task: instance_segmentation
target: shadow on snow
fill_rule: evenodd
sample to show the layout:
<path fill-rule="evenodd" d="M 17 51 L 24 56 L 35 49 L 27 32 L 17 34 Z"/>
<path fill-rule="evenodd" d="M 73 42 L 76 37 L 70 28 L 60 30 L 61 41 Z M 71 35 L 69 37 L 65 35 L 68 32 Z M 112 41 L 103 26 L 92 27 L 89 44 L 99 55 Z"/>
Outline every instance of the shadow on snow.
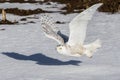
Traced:
<path fill-rule="evenodd" d="M 63 61 L 49 57 L 40 53 L 35 54 L 28 56 L 22 54 L 11 52 L 3 52 L 2 54 L 15 59 L 18 60 L 27 60 L 36 61 L 36 64 L 43 65 L 77 65 L 75 66 L 80 65 L 78 64 L 82 62 L 81 61 L 71 60 L 67 61 Z"/>

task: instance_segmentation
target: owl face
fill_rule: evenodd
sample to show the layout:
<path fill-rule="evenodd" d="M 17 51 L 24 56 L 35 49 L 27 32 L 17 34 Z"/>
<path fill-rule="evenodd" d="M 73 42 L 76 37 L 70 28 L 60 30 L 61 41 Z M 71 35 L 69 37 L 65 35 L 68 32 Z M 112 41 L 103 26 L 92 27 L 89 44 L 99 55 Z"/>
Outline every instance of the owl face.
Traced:
<path fill-rule="evenodd" d="M 58 45 L 56 49 L 57 49 L 58 52 L 63 54 L 65 51 L 65 46 L 62 45 Z"/>

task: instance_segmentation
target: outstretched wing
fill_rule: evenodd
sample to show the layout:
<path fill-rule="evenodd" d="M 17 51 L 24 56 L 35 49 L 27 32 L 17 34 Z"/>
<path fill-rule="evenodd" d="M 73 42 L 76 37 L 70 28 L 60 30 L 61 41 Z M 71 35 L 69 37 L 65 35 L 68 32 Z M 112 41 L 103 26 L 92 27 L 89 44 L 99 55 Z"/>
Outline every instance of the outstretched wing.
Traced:
<path fill-rule="evenodd" d="M 55 40 L 60 44 L 64 44 L 64 41 L 62 37 L 55 33 L 51 27 L 49 25 L 45 24 L 44 23 L 44 27 L 42 27 L 44 32 L 47 37 Z"/>
<path fill-rule="evenodd" d="M 51 19 L 53 18 L 51 18 L 47 15 L 43 15 L 45 16 L 41 16 L 41 21 L 42 27 L 44 32 L 47 37 L 55 40 L 60 44 L 64 44 L 64 36 L 66 36 L 62 34 L 58 28 L 56 28 L 55 24 L 54 26 L 54 21 Z M 62 37 L 63 37 L 63 38 L 62 39 Z"/>
<path fill-rule="evenodd" d="M 70 34 L 68 42 L 69 45 L 73 45 L 80 44 L 82 45 L 85 39 L 86 35 L 86 30 L 88 23 L 91 19 L 97 8 L 103 4 L 101 3 L 97 4 L 96 4 L 87 9 L 81 13 L 72 20 L 69 25 L 70 30 Z"/>

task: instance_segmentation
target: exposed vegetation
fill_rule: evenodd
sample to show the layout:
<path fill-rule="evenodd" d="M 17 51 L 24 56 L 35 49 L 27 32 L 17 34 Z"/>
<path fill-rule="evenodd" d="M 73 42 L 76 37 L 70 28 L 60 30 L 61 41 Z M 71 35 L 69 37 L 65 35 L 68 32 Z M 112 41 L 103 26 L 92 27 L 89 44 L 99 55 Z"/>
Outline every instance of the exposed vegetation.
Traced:
<path fill-rule="evenodd" d="M 42 3 L 56 2 L 62 4 L 66 4 L 66 7 L 62 8 L 62 9 L 67 11 L 64 13 L 68 14 L 66 13 L 80 12 L 94 4 L 101 2 L 104 3 L 103 6 L 102 5 L 99 9 L 99 11 L 103 12 L 107 12 L 114 13 L 120 11 L 120 0 L 42 0 L 44 1 L 38 0 L 40 1 L 36 0 L 38 1 L 32 0 L 8 0 L 10 1 L 6 0 L 0 0 L 0 3 L 7 2 L 13 3 L 17 2 L 22 3 L 41 3 L 42 6 Z M 29 15 L 35 13 L 33 14 L 39 13 L 41 13 L 46 12 L 40 9 L 38 9 L 31 11 L 33 10 L 26 10 L 28 11 L 22 10 L 17 9 L 19 8 L 16 8 L 12 9 L 8 9 L 5 11 L 9 13 L 16 12 L 17 15 Z"/>
<path fill-rule="evenodd" d="M 35 14 L 42 13 L 46 12 L 44 11 L 43 10 L 38 8 L 39 9 L 31 10 L 30 9 L 28 10 L 21 9 L 15 8 L 8 8 L 4 10 L 8 13 L 11 13 L 17 15 L 23 16 Z M 2 10 L 3 9 L 0 9 L 0 13 Z"/>

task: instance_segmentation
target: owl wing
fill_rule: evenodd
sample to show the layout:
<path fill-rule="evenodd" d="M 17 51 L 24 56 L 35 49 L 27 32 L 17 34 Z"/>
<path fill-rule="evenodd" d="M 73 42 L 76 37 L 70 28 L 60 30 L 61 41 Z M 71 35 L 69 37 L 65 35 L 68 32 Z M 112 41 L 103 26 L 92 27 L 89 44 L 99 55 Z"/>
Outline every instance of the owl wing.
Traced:
<path fill-rule="evenodd" d="M 60 30 L 55 26 L 54 22 L 56 22 L 52 19 L 53 18 L 49 16 L 45 14 L 46 15 L 42 15 L 40 19 L 41 21 L 42 28 L 44 32 L 47 37 L 52 39 L 56 41 L 60 44 L 64 44 L 66 41 L 67 39 L 68 41 L 68 37 L 60 32 Z"/>
<path fill-rule="evenodd" d="M 91 19 L 97 8 L 101 6 L 102 4 L 103 3 L 99 3 L 94 5 L 82 12 L 72 20 L 69 24 L 70 34 L 68 42 L 69 45 L 72 45 L 81 44 L 81 46 L 84 42 L 86 35 L 86 30 L 88 23 Z"/>
<path fill-rule="evenodd" d="M 57 33 L 53 31 L 53 30 L 49 25 L 45 24 L 44 23 L 44 27 L 42 27 L 44 32 L 47 37 L 52 39 L 56 41 L 60 44 L 64 44 L 64 40 L 63 39 L 60 35 L 56 34 Z"/>

